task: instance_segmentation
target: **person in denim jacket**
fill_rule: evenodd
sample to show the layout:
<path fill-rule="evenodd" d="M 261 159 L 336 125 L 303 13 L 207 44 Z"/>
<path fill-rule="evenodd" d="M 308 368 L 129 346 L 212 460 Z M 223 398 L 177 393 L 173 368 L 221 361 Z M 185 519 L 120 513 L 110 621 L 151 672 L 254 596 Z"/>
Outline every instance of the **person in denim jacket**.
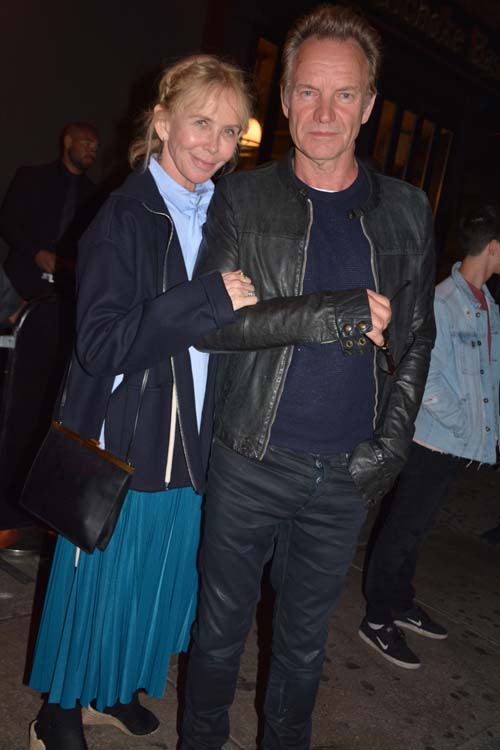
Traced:
<path fill-rule="evenodd" d="M 494 273 L 500 273 L 500 213 L 492 206 L 486 206 L 465 217 L 460 223 L 459 243 L 465 256 L 463 262 L 454 263 L 451 275 L 436 287 L 434 307 L 437 335 L 422 403 L 416 420 L 414 440 L 408 460 L 395 488 L 385 499 L 373 531 L 365 564 L 364 589 L 368 609 L 359 629 L 359 636 L 395 665 L 410 669 L 418 668 L 421 662 L 406 643 L 401 627 L 432 639 L 445 639 L 448 634 L 445 628 L 432 620 L 416 602 L 412 580 L 415 573 L 419 546 L 432 527 L 459 469 L 461 459 L 494 465 L 500 429 L 499 406 L 500 357 L 500 313 L 485 284 Z"/>

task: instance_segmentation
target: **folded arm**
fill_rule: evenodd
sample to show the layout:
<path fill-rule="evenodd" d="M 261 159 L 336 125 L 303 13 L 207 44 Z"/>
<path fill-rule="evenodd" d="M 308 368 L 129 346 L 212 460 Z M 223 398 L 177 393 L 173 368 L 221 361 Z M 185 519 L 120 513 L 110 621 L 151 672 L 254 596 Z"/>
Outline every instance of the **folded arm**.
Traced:
<path fill-rule="evenodd" d="M 254 306 L 238 311 L 235 322 L 206 336 L 196 344 L 201 349 L 214 352 L 225 352 L 263 349 L 299 343 L 328 343 L 339 342 L 346 354 L 365 351 L 365 334 L 372 330 L 370 306 L 366 289 L 360 288 L 345 291 L 335 292 L 326 291 L 305 295 L 262 299 Z M 198 279 L 214 271 L 234 271 L 242 266 L 239 250 L 239 239 L 230 196 L 224 181 L 218 187 L 210 208 L 195 274 Z M 253 272 L 252 281 L 260 298 L 260 280 Z M 250 271 L 243 267 L 245 274 Z"/>

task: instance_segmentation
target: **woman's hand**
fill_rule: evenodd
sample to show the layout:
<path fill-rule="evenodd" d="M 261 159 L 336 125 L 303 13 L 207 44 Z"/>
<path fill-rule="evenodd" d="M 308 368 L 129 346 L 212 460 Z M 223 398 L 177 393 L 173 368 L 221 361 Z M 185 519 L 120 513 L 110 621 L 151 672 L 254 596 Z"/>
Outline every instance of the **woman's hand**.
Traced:
<path fill-rule="evenodd" d="M 239 271 L 221 273 L 225 287 L 231 299 L 232 304 L 235 311 L 246 306 L 253 305 L 258 301 L 251 279 L 244 274 L 240 269 Z"/>

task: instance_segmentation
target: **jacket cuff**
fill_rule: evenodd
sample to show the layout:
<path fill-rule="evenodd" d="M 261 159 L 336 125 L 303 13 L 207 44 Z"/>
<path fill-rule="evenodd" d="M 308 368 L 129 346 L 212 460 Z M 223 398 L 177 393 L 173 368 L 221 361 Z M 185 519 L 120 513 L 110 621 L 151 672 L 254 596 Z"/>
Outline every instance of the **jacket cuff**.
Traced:
<path fill-rule="evenodd" d="M 217 271 L 197 278 L 202 285 L 212 308 L 217 327 L 222 327 L 235 322 L 236 318 L 230 297 L 226 290 L 221 273 Z"/>
<path fill-rule="evenodd" d="M 365 501 L 370 505 L 380 500 L 389 492 L 404 464 L 398 465 L 392 465 L 379 442 L 375 439 L 369 439 L 358 444 L 351 455 L 348 468 L 350 474 L 358 490 Z"/>
<path fill-rule="evenodd" d="M 350 298 L 347 305 L 337 308 L 336 313 L 336 321 L 338 336 L 338 340 L 341 346 L 344 355 L 350 356 L 354 354 L 363 354 L 367 351 L 369 340 L 365 334 L 372 330 L 371 314 L 366 290 L 352 290 L 357 293 Z"/>

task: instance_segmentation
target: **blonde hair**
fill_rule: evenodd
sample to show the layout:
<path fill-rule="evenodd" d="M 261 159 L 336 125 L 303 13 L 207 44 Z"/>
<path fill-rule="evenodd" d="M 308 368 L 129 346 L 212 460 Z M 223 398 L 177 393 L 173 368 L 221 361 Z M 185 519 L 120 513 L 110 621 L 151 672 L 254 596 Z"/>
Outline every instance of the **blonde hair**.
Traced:
<path fill-rule="evenodd" d="M 180 107 L 201 99 L 205 100 L 212 94 L 226 89 L 234 93 L 237 104 L 237 113 L 242 134 L 247 130 L 252 111 L 253 102 L 248 90 L 245 75 L 241 69 L 213 55 L 200 54 L 183 58 L 165 70 L 159 81 L 157 98 L 152 107 L 143 113 L 141 120 L 141 132 L 132 142 L 129 149 L 129 163 L 131 168 L 143 171 L 147 168 L 151 155 L 161 153 L 162 142 L 156 132 L 155 125 L 162 116 L 162 112 L 154 111 L 158 104 L 165 113 L 177 111 Z M 229 164 L 233 169 L 236 162 L 236 152 Z"/>
<path fill-rule="evenodd" d="M 368 93 L 372 95 L 376 93 L 376 83 L 380 69 L 382 56 L 380 35 L 359 12 L 350 7 L 323 4 L 297 20 L 289 30 L 282 53 L 282 72 L 281 85 L 285 101 L 288 102 L 288 93 L 292 78 L 295 61 L 299 48 L 308 38 L 313 37 L 320 39 L 332 39 L 338 41 L 354 41 L 360 46 L 366 58 L 369 68 L 369 89 Z"/>

